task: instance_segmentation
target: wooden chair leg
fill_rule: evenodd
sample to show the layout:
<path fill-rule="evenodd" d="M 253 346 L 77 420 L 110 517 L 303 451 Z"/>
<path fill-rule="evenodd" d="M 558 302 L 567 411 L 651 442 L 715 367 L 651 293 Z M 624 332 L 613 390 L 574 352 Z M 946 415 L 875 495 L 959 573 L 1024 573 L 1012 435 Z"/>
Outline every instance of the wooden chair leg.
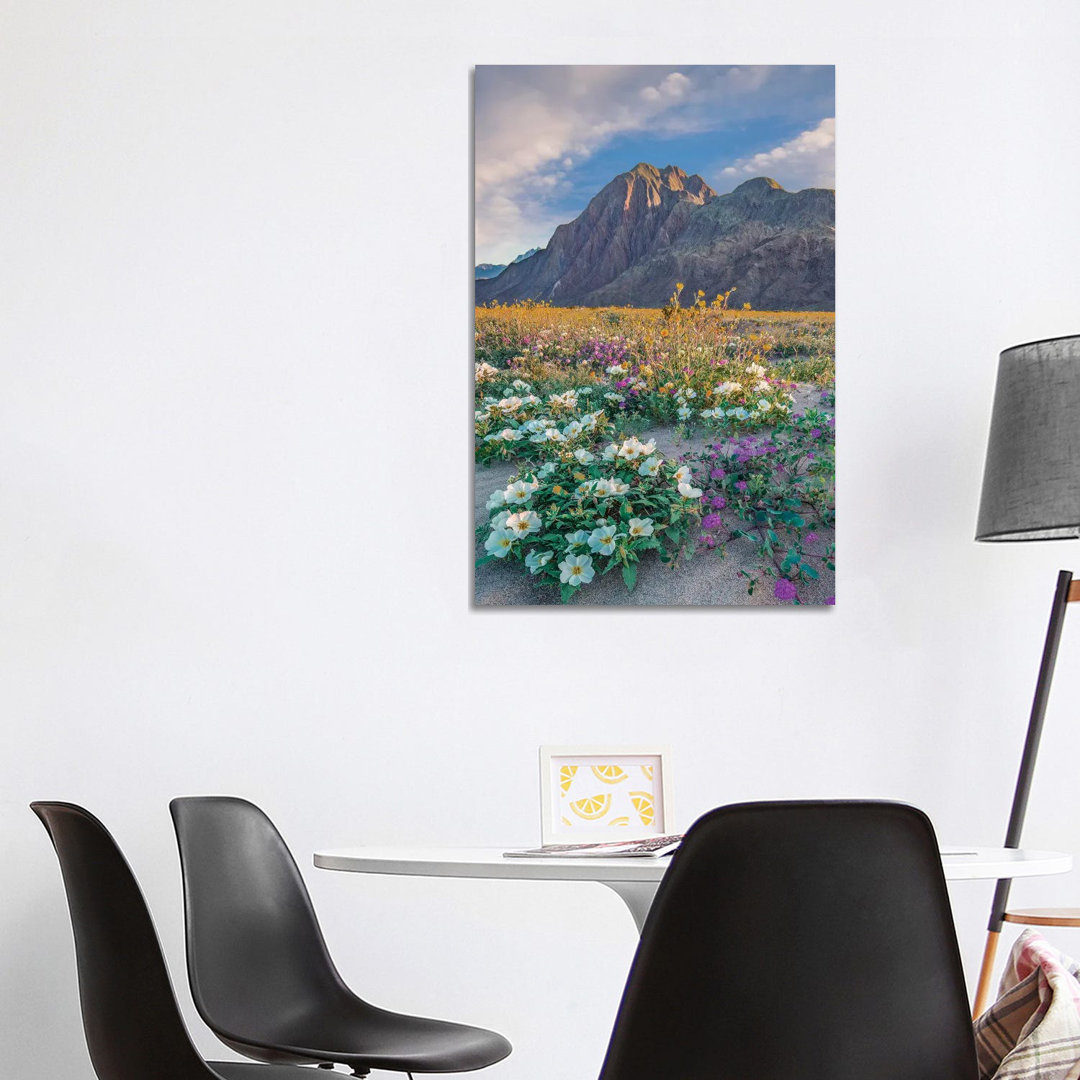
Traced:
<path fill-rule="evenodd" d="M 1000 931 L 988 931 L 973 1008 L 973 1020 L 981 1016 L 987 1007 L 995 958 L 1000 937 Z"/>

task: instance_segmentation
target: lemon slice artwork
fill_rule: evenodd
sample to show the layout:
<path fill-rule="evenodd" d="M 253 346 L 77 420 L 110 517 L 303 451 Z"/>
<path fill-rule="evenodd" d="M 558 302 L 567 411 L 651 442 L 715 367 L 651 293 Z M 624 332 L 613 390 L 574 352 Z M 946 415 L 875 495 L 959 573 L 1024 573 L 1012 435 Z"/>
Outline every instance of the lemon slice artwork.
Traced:
<path fill-rule="evenodd" d="M 631 801 L 640 818 L 642 824 L 648 826 L 653 824 L 654 820 L 654 802 L 653 797 L 650 793 L 642 791 L 629 792 Z"/>
<path fill-rule="evenodd" d="M 571 810 L 575 815 L 583 820 L 594 821 L 604 817 L 610 809 L 612 796 L 608 793 L 603 795 L 595 795 L 577 800 L 569 804 Z"/>
<path fill-rule="evenodd" d="M 567 794 L 579 767 L 575 765 L 564 765 L 560 767 L 559 778 L 560 787 L 563 794 Z"/>
<path fill-rule="evenodd" d="M 616 784 L 628 778 L 628 774 L 621 766 L 609 764 L 607 765 L 595 765 L 591 767 L 591 771 L 597 779 L 606 784 Z"/>
<path fill-rule="evenodd" d="M 623 816 L 615 817 L 609 822 L 609 826 L 629 826 L 630 822 L 629 816 Z"/>

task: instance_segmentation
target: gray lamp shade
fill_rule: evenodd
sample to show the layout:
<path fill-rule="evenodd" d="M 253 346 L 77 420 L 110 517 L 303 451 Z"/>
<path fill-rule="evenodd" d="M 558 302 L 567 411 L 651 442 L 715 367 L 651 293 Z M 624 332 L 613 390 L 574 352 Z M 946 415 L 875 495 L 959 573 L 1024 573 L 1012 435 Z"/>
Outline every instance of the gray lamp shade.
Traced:
<path fill-rule="evenodd" d="M 1021 344 L 1001 352 L 989 435 L 976 539 L 982 541 L 1012 541 L 1080 538 L 1080 335 Z"/>

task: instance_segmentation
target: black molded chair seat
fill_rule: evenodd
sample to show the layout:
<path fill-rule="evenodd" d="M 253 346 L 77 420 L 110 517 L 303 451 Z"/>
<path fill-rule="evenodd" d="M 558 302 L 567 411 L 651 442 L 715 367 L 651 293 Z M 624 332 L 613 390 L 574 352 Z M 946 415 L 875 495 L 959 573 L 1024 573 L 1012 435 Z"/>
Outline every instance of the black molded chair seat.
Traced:
<path fill-rule="evenodd" d="M 361 1073 L 373 1069 L 419 1073 L 459 1072 L 482 1068 L 506 1056 L 508 1043 L 493 1032 L 465 1025 L 382 1010 L 355 998 L 341 1001 L 336 1008 L 328 1007 L 278 1022 L 269 1017 L 259 1030 L 259 1042 L 224 1032 L 216 1032 L 225 1044 L 259 1061 L 332 1062 L 345 1065 Z"/>
<path fill-rule="evenodd" d="M 347 987 L 331 960 L 302 877 L 283 839 L 264 813 L 248 801 L 230 797 L 175 798 L 170 805 L 178 839 L 184 883 L 188 970 L 193 1000 L 202 1018 L 223 1042 L 247 1056 L 263 1061 L 343 1064 L 360 1073 L 373 1069 L 418 1073 L 461 1072 L 483 1068 L 508 1056 L 511 1043 L 495 1032 L 473 1026 L 387 1011 L 362 1000 Z"/>
<path fill-rule="evenodd" d="M 927 816 L 907 805 L 880 802 L 784 802 L 733 805 L 707 813 L 690 829 L 662 881 L 645 924 L 602 1069 L 601 1080 L 977 1080 L 978 1070 L 962 967 L 937 842 Z"/>
<path fill-rule="evenodd" d="M 180 1015 L 151 916 L 128 864 L 108 831 L 91 813 L 71 803 L 36 802 L 30 805 L 49 833 L 60 863 L 74 932 L 80 997 L 87 1044 L 98 1080 L 312 1080 L 312 1071 L 289 1066 L 204 1061 L 193 1045 Z"/>

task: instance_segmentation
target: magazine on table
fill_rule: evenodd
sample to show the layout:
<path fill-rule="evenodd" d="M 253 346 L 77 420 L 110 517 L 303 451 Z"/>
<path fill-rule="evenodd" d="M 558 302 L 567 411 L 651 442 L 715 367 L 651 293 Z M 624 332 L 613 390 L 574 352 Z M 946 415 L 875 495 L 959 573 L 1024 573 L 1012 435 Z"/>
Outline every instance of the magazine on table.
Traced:
<path fill-rule="evenodd" d="M 683 835 L 666 835 L 626 841 L 562 844 L 549 844 L 536 848 L 506 851 L 503 857 L 514 858 L 540 858 L 593 857 L 659 857 L 673 854 L 683 839 Z"/>

